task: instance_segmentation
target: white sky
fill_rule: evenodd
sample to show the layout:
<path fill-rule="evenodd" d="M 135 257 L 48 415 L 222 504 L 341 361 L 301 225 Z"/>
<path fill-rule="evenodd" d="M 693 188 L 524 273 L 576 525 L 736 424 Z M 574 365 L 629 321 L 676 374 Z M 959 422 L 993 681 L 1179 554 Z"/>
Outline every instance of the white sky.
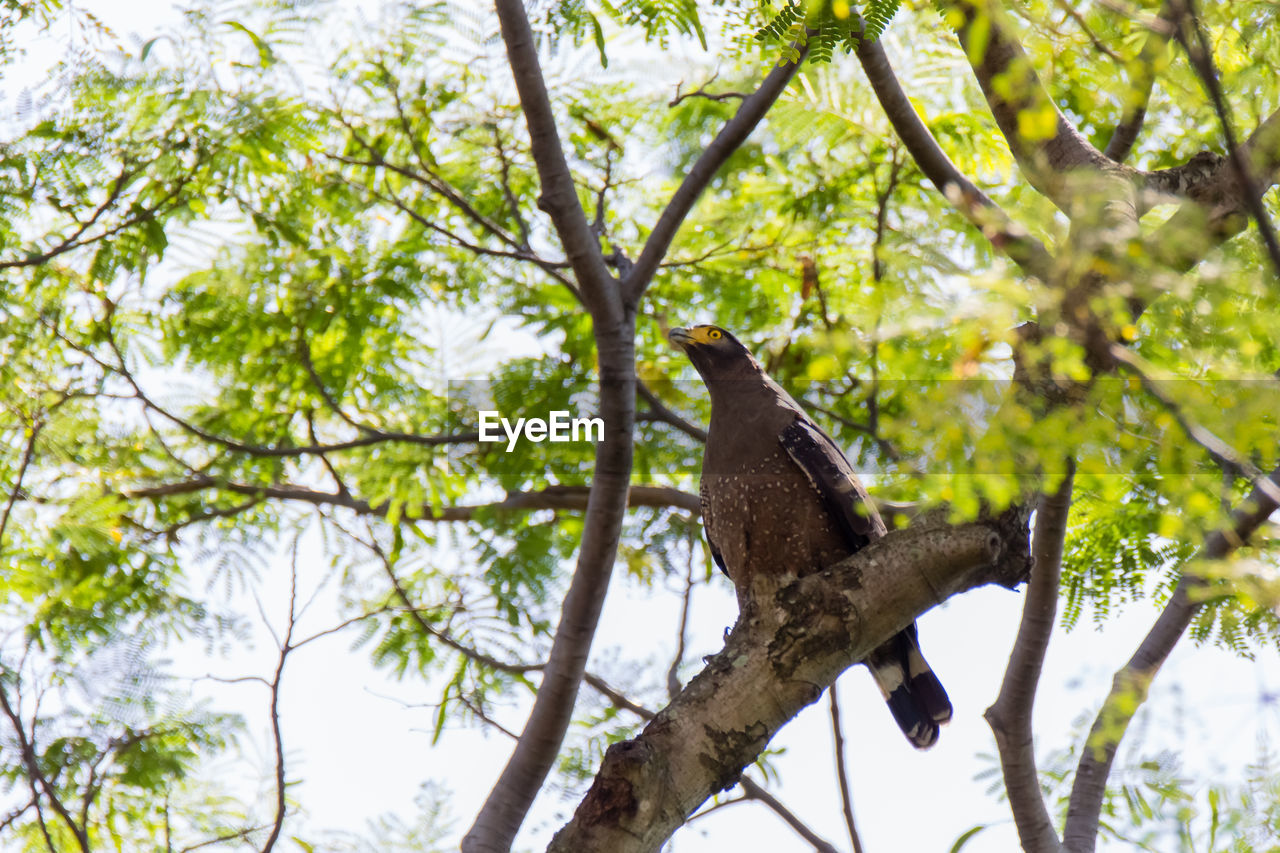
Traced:
<path fill-rule="evenodd" d="M 283 690 L 281 714 L 291 779 L 303 779 L 289 794 L 304 810 L 287 825 L 285 835 L 317 840 L 316 832 L 327 829 L 362 830 L 366 821 L 391 811 L 410 819 L 419 783 L 433 778 L 452 790 L 456 832 L 464 831 L 511 750 L 504 736 L 472 729 L 452 729 L 435 748 L 429 744 L 433 702 L 440 685 L 390 681 L 371 669 L 365 650 L 351 650 L 352 632 L 323 639 L 291 656 Z M 1017 847 L 1006 806 L 986 791 L 994 780 L 974 776 L 994 767 L 992 739 L 981 714 L 994 698 L 1020 614 L 1022 594 L 987 588 L 952 600 L 919 620 L 923 649 L 952 696 L 956 716 L 933 751 L 918 753 L 902 738 L 865 671 L 857 667 L 840 680 L 855 811 L 867 852 L 947 850 L 961 833 L 978 823 L 1000 824 L 965 847 L 971 853 L 1002 853 Z M 1183 642 L 1152 690 L 1153 703 L 1177 698 L 1183 713 L 1165 713 L 1148 728 L 1149 752 L 1165 747 L 1182 752 L 1193 777 L 1220 766 L 1234 773 L 1255 757 L 1262 738 L 1275 745 L 1280 732 L 1274 699 L 1280 691 L 1280 656 L 1265 650 L 1255 663 Z M 1155 615 L 1142 603 L 1095 632 L 1086 613 L 1075 633 L 1058 632 L 1050 648 L 1035 717 L 1040 756 L 1066 746 L 1073 722 L 1098 707 L 1115 669 L 1124 663 Z M 815 830 L 845 850 L 825 697 L 790 724 L 772 745 L 783 782 L 770 788 Z M 277 654 L 269 637 L 259 629 L 251 646 L 240 649 L 229 659 L 208 659 L 198 647 L 173 649 L 175 672 L 191 677 L 193 694 L 213 697 L 219 707 L 245 714 L 253 737 L 245 745 L 266 779 L 270 771 L 266 689 L 252 684 L 230 686 L 199 679 L 203 676 L 271 675 Z M 674 642 L 677 613 L 669 596 L 652 594 L 620 577 L 615 579 L 593 655 L 592 669 L 608 671 L 607 661 L 652 652 L 662 673 Z M 804 850 L 805 844 L 765 808 L 751 804 L 722 809 L 676 834 L 672 849 L 684 853 L 725 850 Z M 130 46 L 177 21 L 171 4 L 154 0 L 81 0 Z M 689 661 L 716 651 L 736 612 L 728 583 L 719 583 L 695 597 Z M 46 68 L 66 49 L 62 33 L 32 43 L 28 62 L 7 72 L 0 112 L 9 110 L 20 87 L 39 83 Z M 540 849 L 577 802 L 544 790 L 516 847 Z M 263 611 L 279 625 L 284 615 L 288 561 L 280 556 L 264 577 Z M 338 622 L 331 589 L 308 612 L 299 633 L 310 634 Z M 323 574 L 327 560 L 308 540 L 300 564 L 307 589 Z M 519 729 L 520 707 L 501 712 L 503 723 Z M 241 784 L 254 791 L 262 779 L 246 770 Z"/>

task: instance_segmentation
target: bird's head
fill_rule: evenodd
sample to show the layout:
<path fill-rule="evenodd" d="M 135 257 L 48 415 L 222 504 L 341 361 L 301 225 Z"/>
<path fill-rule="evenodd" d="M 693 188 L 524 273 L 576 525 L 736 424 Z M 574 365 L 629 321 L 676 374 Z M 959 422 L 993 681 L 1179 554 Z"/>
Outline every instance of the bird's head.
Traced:
<path fill-rule="evenodd" d="M 724 379 L 740 379 L 760 375 L 763 370 L 748 349 L 728 331 L 713 325 L 701 325 L 688 328 L 672 328 L 667 335 L 670 342 L 684 351 L 705 381 Z"/>

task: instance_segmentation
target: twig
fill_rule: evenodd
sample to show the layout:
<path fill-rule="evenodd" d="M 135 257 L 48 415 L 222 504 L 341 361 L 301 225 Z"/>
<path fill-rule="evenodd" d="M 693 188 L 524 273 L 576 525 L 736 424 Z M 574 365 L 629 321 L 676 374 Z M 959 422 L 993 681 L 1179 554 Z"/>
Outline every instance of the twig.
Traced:
<path fill-rule="evenodd" d="M 677 85 L 675 97 L 668 103 L 668 107 L 674 107 L 689 98 L 699 97 L 718 102 L 732 99 L 745 100 L 750 94 L 737 92 L 709 93 L 705 89 L 719 77 L 718 70 L 707 82 L 698 88 L 686 93 L 681 93 L 682 82 Z"/>
<path fill-rule="evenodd" d="M 297 558 L 298 544 L 295 539 L 290 569 L 290 585 L 288 619 L 284 636 L 279 646 L 279 656 L 274 675 L 270 683 L 270 717 L 275 757 L 276 810 L 269 836 L 261 849 L 261 853 L 271 853 L 281 833 L 286 813 L 286 796 L 285 757 L 279 715 L 279 698 L 282 676 L 289 654 L 294 650 L 292 639 L 296 624 L 297 580 Z"/>
<path fill-rule="evenodd" d="M 854 853 L 863 853 L 862 845 L 855 824 L 850 786 L 846 764 L 844 746 L 845 746 L 837 690 L 837 684 L 833 683 L 828 689 L 831 723 L 833 736 L 837 778 L 840 790 L 843 815 Z"/>
<path fill-rule="evenodd" d="M 688 619 L 694 585 L 693 569 L 694 563 L 691 549 L 687 563 L 687 569 L 677 634 L 677 648 L 667 672 L 667 689 L 669 698 L 674 698 L 680 691 L 682 686 L 679 677 L 679 669 L 682 663 L 685 652 Z"/>
<path fill-rule="evenodd" d="M 835 847 L 818 835 L 767 790 L 749 777 L 744 775 L 739 781 L 746 798 L 761 802 L 774 812 L 819 853 L 838 853 Z"/>
<path fill-rule="evenodd" d="M 28 434 L 20 464 L 9 493 L 3 512 L 0 516 L 0 554 L 3 553 L 5 536 L 10 519 L 12 511 L 22 491 L 23 482 L 34 456 L 35 446 L 44 423 L 38 420 L 32 422 L 28 428 Z"/>

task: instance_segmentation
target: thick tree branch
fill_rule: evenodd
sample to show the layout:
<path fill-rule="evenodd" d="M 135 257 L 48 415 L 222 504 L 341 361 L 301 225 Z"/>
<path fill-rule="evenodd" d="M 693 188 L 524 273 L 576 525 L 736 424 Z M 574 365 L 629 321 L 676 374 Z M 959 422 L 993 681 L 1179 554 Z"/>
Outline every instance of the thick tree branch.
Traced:
<path fill-rule="evenodd" d="M 1199 609 L 1194 591 L 1202 582 L 1194 570 L 1198 563 L 1225 559 L 1242 546 L 1280 505 L 1263 488 L 1255 487 L 1247 498 L 1232 514 L 1230 527 L 1214 531 L 1206 539 L 1199 552 L 1185 569 L 1171 598 L 1132 657 L 1114 677 L 1111 690 L 1093 724 L 1080 759 L 1070 797 L 1063 840 L 1065 849 L 1071 853 L 1091 853 L 1095 847 L 1106 783 L 1119 744 L 1130 722 L 1145 700 L 1152 681 Z M 1280 486 L 1279 466 L 1268 476 L 1272 486 Z"/>
<path fill-rule="evenodd" d="M 634 304 L 638 303 L 681 226 L 697 199 L 711 182 L 720 168 L 748 137 L 784 90 L 807 55 L 807 46 L 800 48 L 798 57 L 774 67 L 754 93 L 744 98 L 738 109 L 694 163 L 664 209 L 648 238 L 635 264 L 625 277 L 623 284 L 629 300 Z"/>
<path fill-rule="evenodd" d="M 1032 712 L 1042 667 L 1055 620 L 1062 557 L 1072 493 L 1073 466 L 1069 464 L 1067 475 L 1054 493 L 1043 495 L 1038 503 L 1033 543 L 1033 566 L 1019 629 L 997 700 L 984 714 L 996 738 L 1007 793 L 1023 850 L 1027 853 L 1057 853 L 1061 845 L 1041 791 L 1034 750 Z"/>
<path fill-rule="evenodd" d="M 530 135 L 531 151 L 542 184 L 539 206 L 549 214 L 574 273 L 591 319 L 599 369 L 600 414 L 605 422 L 604 439 L 598 444 L 578 559 L 563 605 L 540 688 L 515 748 L 462 843 L 464 853 L 507 853 L 529 808 L 554 763 L 570 721 L 611 576 L 628 499 L 633 453 L 636 385 L 635 368 L 635 300 L 623 300 L 617 281 L 610 276 L 598 239 L 588 223 L 560 141 L 528 18 L 522 0 L 495 0 L 502 35 Z"/>
<path fill-rule="evenodd" d="M 497 0 L 496 7 L 510 65 L 530 135 L 531 152 L 540 178 L 541 188 L 538 206 L 550 216 L 574 272 L 587 307 L 598 323 L 617 324 L 623 321 L 622 305 L 614 289 L 614 281 L 605 264 L 597 238 L 592 232 L 565 157 L 539 61 L 532 31 L 522 2 L 518 0 Z"/>
<path fill-rule="evenodd" d="M 750 603 L 730 634 L 725 647 L 636 738 L 611 746 L 593 785 L 571 820 L 552 841 L 549 851 L 625 853 L 656 850 L 710 796 L 733 785 L 779 729 L 804 707 L 816 701 L 837 676 L 928 608 L 961 591 L 990 581 L 1014 585 L 1025 577 L 1028 562 L 1025 516 L 1015 511 L 992 521 L 949 526 L 935 522 L 892 532 L 842 563 L 781 588 L 775 596 Z"/>
<path fill-rule="evenodd" d="M 999 127 L 1018 163 L 1031 184 L 1064 211 L 1070 212 L 1074 205 L 1073 193 L 1064 180 L 1066 173 L 1086 166 L 1101 172 L 1115 168 L 1115 164 L 1093 146 L 1066 118 L 1049 95 L 1017 39 L 998 0 L 951 0 L 945 7 L 955 16 L 956 30 L 967 57 Z"/>
<path fill-rule="evenodd" d="M 939 145 L 902 89 L 880 42 L 863 39 L 858 46 L 857 55 L 877 99 L 893 127 L 923 173 L 939 190 L 995 247 L 1003 252 L 1026 272 L 1046 282 L 1050 280 L 1052 259 L 1046 248 L 995 204 L 990 198 L 960 171 Z"/>

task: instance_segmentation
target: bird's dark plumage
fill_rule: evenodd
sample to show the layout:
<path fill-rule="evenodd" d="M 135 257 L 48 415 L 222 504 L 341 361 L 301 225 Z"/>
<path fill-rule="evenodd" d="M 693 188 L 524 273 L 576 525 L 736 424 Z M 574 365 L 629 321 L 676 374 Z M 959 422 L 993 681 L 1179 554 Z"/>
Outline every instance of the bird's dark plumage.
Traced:
<path fill-rule="evenodd" d="M 763 578 L 785 580 L 820 571 L 885 535 L 885 527 L 840 448 L 762 368 L 745 347 L 727 331 L 712 325 L 670 330 L 669 338 L 689 356 L 711 394 L 712 410 L 701 480 L 701 496 L 705 531 L 716 563 L 734 582 L 740 599 Z M 925 749 L 937 741 L 939 725 L 950 720 L 952 708 L 944 689 L 920 653 L 915 623 L 876 649 L 865 660 L 900 727 L 915 747 Z"/>

